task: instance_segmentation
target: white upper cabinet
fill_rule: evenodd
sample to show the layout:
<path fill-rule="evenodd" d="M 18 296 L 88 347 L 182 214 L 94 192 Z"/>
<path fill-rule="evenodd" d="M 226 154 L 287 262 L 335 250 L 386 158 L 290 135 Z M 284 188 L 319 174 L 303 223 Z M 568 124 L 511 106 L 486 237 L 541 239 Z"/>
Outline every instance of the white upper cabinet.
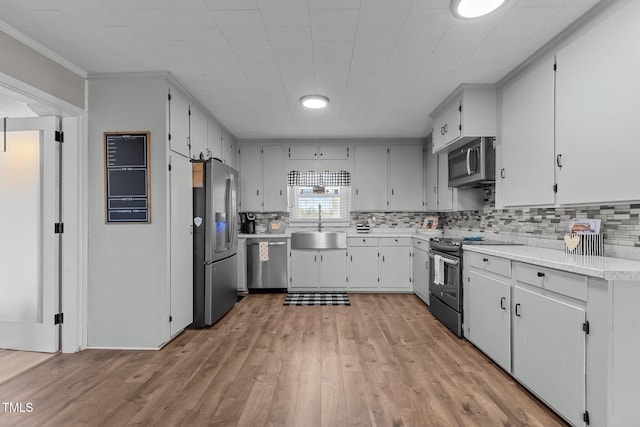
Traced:
<path fill-rule="evenodd" d="M 268 212 L 277 211 L 286 211 L 286 179 L 283 162 L 283 151 L 281 146 L 264 146 L 262 150 L 262 164 L 264 193 L 263 202 L 263 209 Z"/>
<path fill-rule="evenodd" d="M 170 88 L 169 93 L 169 133 L 170 137 L 169 146 L 171 150 L 187 157 L 189 156 L 189 100 L 181 91 Z"/>
<path fill-rule="evenodd" d="M 429 115 L 433 120 L 433 153 L 453 149 L 473 139 L 483 136 L 496 136 L 496 90 L 494 85 L 465 85 L 461 86 L 455 91 L 434 111 Z"/>
<path fill-rule="evenodd" d="M 349 157 L 349 149 L 347 145 L 293 145 L 288 148 L 288 156 L 290 160 L 347 160 Z"/>
<path fill-rule="evenodd" d="M 560 205 L 568 205 L 580 203 L 603 203 L 640 200 L 640 170 L 638 163 L 640 148 L 636 126 L 640 117 L 640 104 L 638 100 L 638 77 L 640 73 L 640 55 L 637 50 L 640 37 L 640 2 L 631 1 L 615 9 L 608 16 L 557 53 L 556 98 L 556 126 L 557 176 L 558 190 L 556 202 Z"/>
<path fill-rule="evenodd" d="M 236 146 L 236 141 L 228 133 L 223 131 L 221 135 L 222 155 L 222 161 L 227 164 L 233 168 L 238 169 L 238 154 Z"/>
<path fill-rule="evenodd" d="M 260 146 L 242 146 L 240 154 L 240 173 L 239 177 L 240 185 L 240 211 L 245 212 L 252 212 L 256 211 L 260 212 L 263 210 L 262 203 L 263 194 L 262 156 L 261 152 L 262 150 Z"/>
<path fill-rule="evenodd" d="M 285 188 L 286 180 L 283 167 L 283 155 L 281 146 L 242 145 L 240 149 L 240 209 L 244 212 L 280 212 L 285 210 Z"/>
<path fill-rule="evenodd" d="M 407 211 L 419 211 L 424 208 L 423 197 L 423 182 L 424 178 L 423 163 L 424 147 L 421 145 L 400 145 L 396 146 L 391 146 L 389 150 L 389 171 L 388 194 L 388 205 L 390 210 Z"/>
<path fill-rule="evenodd" d="M 369 146 L 362 145 L 355 148 L 355 185 L 353 190 L 354 210 L 386 210 L 387 180 L 387 146 Z"/>
<path fill-rule="evenodd" d="M 554 183 L 554 57 L 549 56 L 505 85 L 501 92 L 501 123 L 497 140 L 498 163 L 496 180 L 497 204 L 502 206 L 551 205 L 555 202 Z"/>
<path fill-rule="evenodd" d="M 208 157 L 212 157 L 220 159 L 222 158 L 222 133 L 218 125 L 213 120 L 209 119 L 207 122 L 207 141 Z"/>
<path fill-rule="evenodd" d="M 190 131 L 191 157 L 194 159 L 199 159 L 202 153 L 202 158 L 207 158 L 208 151 L 207 150 L 208 146 L 207 125 L 207 116 L 199 107 L 192 105 L 190 107 Z"/>
<path fill-rule="evenodd" d="M 433 154 L 432 149 L 432 143 L 429 142 L 426 147 L 424 159 L 425 169 L 424 174 L 425 210 L 432 212 L 436 211 L 438 207 L 438 154 Z"/>

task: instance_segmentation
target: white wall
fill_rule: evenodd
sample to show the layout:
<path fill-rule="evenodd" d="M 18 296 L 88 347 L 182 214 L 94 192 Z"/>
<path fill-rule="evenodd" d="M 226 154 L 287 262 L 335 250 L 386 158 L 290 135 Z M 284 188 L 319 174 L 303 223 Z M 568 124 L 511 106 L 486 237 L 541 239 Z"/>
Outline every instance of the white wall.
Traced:
<path fill-rule="evenodd" d="M 89 113 L 89 226 L 88 311 L 88 346 L 94 347 L 156 348 L 169 339 L 168 269 L 166 263 L 168 250 L 167 217 L 167 151 L 166 147 L 167 131 L 166 105 L 168 83 L 165 75 L 147 75 L 143 76 L 90 76 L 88 85 Z M 150 164 L 151 224 L 105 224 L 104 175 L 104 148 L 103 135 L 104 131 L 150 131 Z"/>

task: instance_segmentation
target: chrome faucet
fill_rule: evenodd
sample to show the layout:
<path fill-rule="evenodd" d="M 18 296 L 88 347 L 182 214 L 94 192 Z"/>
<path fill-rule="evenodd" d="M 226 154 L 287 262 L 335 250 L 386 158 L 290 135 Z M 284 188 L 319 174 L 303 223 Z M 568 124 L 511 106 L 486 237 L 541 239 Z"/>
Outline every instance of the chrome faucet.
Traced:
<path fill-rule="evenodd" d="M 321 204 L 319 204 L 318 207 L 318 231 L 320 232 L 322 227 L 321 212 Z"/>

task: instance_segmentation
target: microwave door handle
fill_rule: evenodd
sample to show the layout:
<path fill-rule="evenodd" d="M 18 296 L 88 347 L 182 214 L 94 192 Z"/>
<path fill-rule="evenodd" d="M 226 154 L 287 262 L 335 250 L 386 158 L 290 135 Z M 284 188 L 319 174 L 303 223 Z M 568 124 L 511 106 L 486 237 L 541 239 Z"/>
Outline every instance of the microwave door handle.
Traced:
<path fill-rule="evenodd" d="M 471 175 L 472 173 L 470 165 L 470 161 L 471 149 L 467 149 L 466 160 L 467 175 Z"/>

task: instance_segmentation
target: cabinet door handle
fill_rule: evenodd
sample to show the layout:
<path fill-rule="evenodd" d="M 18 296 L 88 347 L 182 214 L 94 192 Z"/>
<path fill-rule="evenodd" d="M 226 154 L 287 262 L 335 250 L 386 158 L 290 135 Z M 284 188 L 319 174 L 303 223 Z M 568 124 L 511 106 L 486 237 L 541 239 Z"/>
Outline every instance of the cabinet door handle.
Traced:
<path fill-rule="evenodd" d="M 442 126 L 440 130 L 442 136 L 443 134 L 444 136 L 444 126 Z"/>
<path fill-rule="evenodd" d="M 279 195 L 282 196 L 283 190 L 282 192 L 282 188 L 281 190 L 280 188 Z"/>
<path fill-rule="evenodd" d="M 515 315 L 519 317 L 521 317 L 521 311 L 519 310 L 521 305 L 522 304 L 517 303 L 515 306 Z"/>
<path fill-rule="evenodd" d="M 259 196 L 259 190 L 260 189 L 256 190 L 256 195 Z"/>
<path fill-rule="evenodd" d="M 429 268 L 427 260 L 425 263 L 425 269 L 428 270 Z"/>
<path fill-rule="evenodd" d="M 358 190 L 356 187 L 356 195 L 358 195 Z"/>
<path fill-rule="evenodd" d="M 503 167 L 501 170 L 501 178 L 504 179 L 505 177 L 505 170 Z"/>
<path fill-rule="evenodd" d="M 545 277 L 545 273 L 543 272 L 537 272 L 537 276 L 540 277 Z"/>
<path fill-rule="evenodd" d="M 382 259 L 382 261 L 385 262 L 385 258 L 383 254 Z"/>
<path fill-rule="evenodd" d="M 391 192 L 392 195 L 394 195 L 394 189 L 392 189 Z"/>
<path fill-rule="evenodd" d="M 501 297 L 500 301 L 500 305 L 501 309 L 506 310 L 506 297 Z"/>
<path fill-rule="evenodd" d="M 350 261 L 353 262 L 353 257 L 351 254 L 350 259 Z"/>
<path fill-rule="evenodd" d="M 321 255 L 321 262 L 323 262 L 323 255 Z"/>
<path fill-rule="evenodd" d="M 317 255 L 314 255 L 314 262 L 317 262 Z"/>
<path fill-rule="evenodd" d="M 483 258 L 483 262 L 487 262 L 490 260 L 487 258 Z"/>
<path fill-rule="evenodd" d="M 444 127 L 444 132 L 445 134 L 448 133 L 448 124 L 445 124 Z"/>
<path fill-rule="evenodd" d="M 435 193 L 437 193 L 437 186 L 434 186 L 433 191 Z"/>
<path fill-rule="evenodd" d="M 562 168 L 562 154 L 558 154 L 556 158 L 556 160 L 558 168 Z"/>

